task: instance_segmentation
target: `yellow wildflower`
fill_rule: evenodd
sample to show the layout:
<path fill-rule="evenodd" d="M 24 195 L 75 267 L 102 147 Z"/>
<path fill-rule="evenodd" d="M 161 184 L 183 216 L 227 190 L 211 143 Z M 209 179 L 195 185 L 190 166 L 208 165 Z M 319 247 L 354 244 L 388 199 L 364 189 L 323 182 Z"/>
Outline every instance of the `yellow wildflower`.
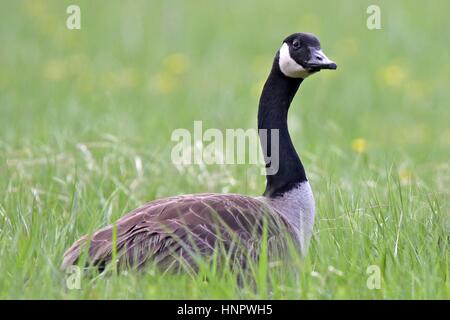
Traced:
<path fill-rule="evenodd" d="M 66 79 L 70 77 L 83 75 L 89 71 L 89 60 L 83 55 L 70 55 L 72 56 L 65 57 L 58 59 L 54 59 L 47 61 L 44 65 L 43 70 L 43 74 L 44 78 L 50 80 L 54 81 L 58 81 Z"/>
<path fill-rule="evenodd" d="M 169 73 L 177 75 L 182 74 L 187 70 L 188 66 L 188 60 L 186 56 L 180 53 L 175 53 L 166 57 L 163 62 L 165 70 Z"/>
<path fill-rule="evenodd" d="M 176 80 L 171 74 L 165 73 L 158 73 L 152 80 L 150 84 L 151 85 L 151 89 L 153 90 L 157 93 L 163 94 L 167 94 L 171 92 L 175 89 L 177 82 L 176 84 Z"/>
<path fill-rule="evenodd" d="M 404 70 L 399 66 L 394 64 L 390 65 L 388 65 L 388 66 L 381 70 L 380 76 L 383 83 L 389 86 L 394 87 L 398 87 L 402 85 L 406 78 L 406 74 Z"/>
<path fill-rule="evenodd" d="M 401 185 L 409 185 L 411 182 L 412 178 L 412 174 L 409 170 L 403 169 L 398 172 L 398 173 Z"/>
<path fill-rule="evenodd" d="M 50 34 L 55 34 L 55 30 L 59 30 L 54 26 L 58 24 L 59 20 L 58 16 L 53 13 L 49 6 L 48 1 L 21 1 L 21 9 L 26 15 L 30 17 L 33 24 L 35 28 L 38 32 L 47 36 Z"/>
<path fill-rule="evenodd" d="M 47 62 L 44 67 L 43 74 L 46 79 L 54 81 L 58 81 L 63 79 L 63 78 L 67 76 L 68 70 L 66 62 L 63 60 L 58 60 L 60 59 L 56 60 L 52 60 Z"/>
<path fill-rule="evenodd" d="M 354 56 L 358 54 L 360 50 L 360 47 L 357 40 L 355 38 L 351 37 L 347 37 L 337 43 L 336 46 L 337 56 L 353 57 Z"/>
<path fill-rule="evenodd" d="M 364 153 L 366 150 L 367 146 L 367 142 L 365 139 L 361 138 L 356 138 L 358 139 L 354 139 L 351 144 L 353 150 L 358 153 Z"/>
<path fill-rule="evenodd" d="M 136 85 L 136 74 L 134 70 L 130 68 L 124 68 L 117 71 L 110 71 L 103 75 L 103 83 L 105 87 L 112 88 L 130 88 Z"/>

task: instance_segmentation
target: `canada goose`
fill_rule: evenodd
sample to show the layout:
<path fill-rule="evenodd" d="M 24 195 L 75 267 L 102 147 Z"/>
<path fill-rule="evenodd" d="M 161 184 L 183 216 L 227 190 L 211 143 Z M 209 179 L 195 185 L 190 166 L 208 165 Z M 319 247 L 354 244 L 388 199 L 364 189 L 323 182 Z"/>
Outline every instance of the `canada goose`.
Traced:
<path fill-rule="evenodd" d="M 305 78 L 323 69 L 337 69 L 336 64 L 327 58 L 321 49 L 320 42 L 314 35 L 306 33 L 295 33 L 285 39 L 276 54 L 271 71 L 265 84 L 260 98 L 258 114 L 258 129 L 279 129 L 279 142 L 268 139 L 266 143 L 261 143 L 264 155 L 268 155 L 272 143 L 278 143 L 279 157 L 279 170 L 274 174 L 266 175 L 267 182 L 264 195 L 256 197 L 234 194 L 196 194 L 176 196 L 150 202 L 122 217 L 115 223 L 97 231 L 90 237 L 84 236 L 64 253 L 63 269 L 78 262 L 83 247 L 89 246 L 88 259 L 92 265 L 102 268 L 111 261 L 113 254 L 113 244 L 116 244 L 116 258 L 119 266 L 131 266 L 140 268 L 151 261 L 165 268 L 182 264 L 195 266 L 195 254 L 210 258 L 219 244 L 229 250 L 233 250 L 233 241 L 237 241 L 235 253 L 241 248 L 240 255 L 245 255 L 245 250 L 251 256 L 256 256 L 264 234 L 269 243 L 291 237 L 301 256 L 305 254 L 313 228 L 315 205 L 312 191 L 303 166 L 290 138 L 287 123 L 288 109 L 300 85 Z"/>

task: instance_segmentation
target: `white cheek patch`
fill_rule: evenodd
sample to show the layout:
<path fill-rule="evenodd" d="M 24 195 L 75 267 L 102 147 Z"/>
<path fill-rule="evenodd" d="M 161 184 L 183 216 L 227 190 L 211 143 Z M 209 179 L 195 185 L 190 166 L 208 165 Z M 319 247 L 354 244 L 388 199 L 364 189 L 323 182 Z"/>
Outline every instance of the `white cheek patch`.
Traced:
<path fill-rule="evenodd" d="M 280 69 L 284 75 L 294 78 L 306 78 L 310 73 L 299 64 L 290 56 L 288 44 L 284 43 L 283 44 L 279 51 L 279 65 Z"/>

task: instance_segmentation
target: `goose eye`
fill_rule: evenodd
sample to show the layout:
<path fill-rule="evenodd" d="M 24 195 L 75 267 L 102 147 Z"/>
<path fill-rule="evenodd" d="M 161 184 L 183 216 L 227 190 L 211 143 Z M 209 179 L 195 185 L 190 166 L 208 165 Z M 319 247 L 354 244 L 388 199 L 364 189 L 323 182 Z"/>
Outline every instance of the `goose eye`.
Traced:
<path fill-rule="evenodd" d="M 293 47 L 294 49 L 298 49 L 300 46 L 300 42 L 298 40 L 294 40 L 293 43 Z"/>

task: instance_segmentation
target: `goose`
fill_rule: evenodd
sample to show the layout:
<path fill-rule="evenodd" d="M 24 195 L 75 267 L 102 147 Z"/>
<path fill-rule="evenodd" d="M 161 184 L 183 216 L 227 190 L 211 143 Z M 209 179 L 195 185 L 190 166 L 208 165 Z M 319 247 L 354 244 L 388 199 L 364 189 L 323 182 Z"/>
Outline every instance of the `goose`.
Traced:
<path fill-rule="evenodd" d="M 135 267 L 141 270 L 149 261 L 165 269 L 178 268 L 184 264 L 195 270 L 198 263 L 197 257 L 204 258 L 212 257 L 219 247 L 224 248 L 240 261 L 243 256 L 257 258 L 263 239 L 267 240 L 268 256 L 275 255 L 276 248 L 275 244 L 282 243 L 281 250 L 286 250 L 286 239 L 290 239 L 301 256 L 305 256 L 312 233 L 315 213 L 315 204 L 312 190 L 306 175 L 304 167 L 294 147 L 288 130 L 287 117 L 290 105 L 303 80 L 323 69 L 336 69 L 337 65 L 323 53 L 319 40 L 315 35 L 308 33 L 294 33 L 286 38 L 276 53 L 271 70 L 263 88 L 260 98 L 257 120 L 259 130 L 278 130 L 278 141 L 273 140 L 270 134 L 265 143 L 260 139 L 262 149 L 267 161 L 272 145 L 278 144 L 279 160 L 277 172 L 266 172 L 266 187 L 262 196 L 251 196 L 235 194 L 218 194 L 212 193 L 180 195 L 152 201 L 125 215 L 114 223 L 76 241 L 63 255 L 62 269 L 80 263 L 82 254 L 91 265 L 103 270 L 114 258 L 118 266 L 125 268 Z M 271 164 L 266 163 L 266 169 Z"/>

